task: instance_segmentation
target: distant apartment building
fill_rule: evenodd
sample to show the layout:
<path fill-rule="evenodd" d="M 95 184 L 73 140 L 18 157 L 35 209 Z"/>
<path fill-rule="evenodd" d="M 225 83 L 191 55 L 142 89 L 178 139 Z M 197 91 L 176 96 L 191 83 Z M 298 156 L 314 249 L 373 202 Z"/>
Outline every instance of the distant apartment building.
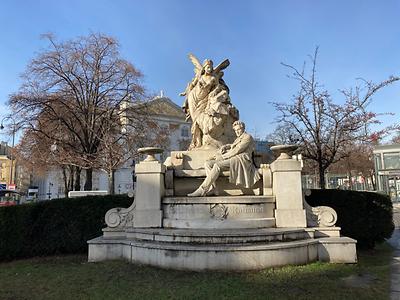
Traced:
<path fill-rule="evenodd" d="M 11 148 L 6 142 L 1 142 L 0 145 L 0 189 L 5 190 L 13 190 L 17 191 L 22 187 L 18 179 L 18 175 L 19 175 L 18 171 L 20 171 L 20 166 L 17 165 L 16 160 L 12 158 Z"/>
<path fill-rule="evenodd" d="M 13 184 L 15 180 L 15 160 L 11 160 L 11 147 L 8 146 L 6 142 L 1 142 L 0 145 L 0 184 L 5 185 Z"/>
<path fill-rule="evenodd" d="M 8 144 L 4 142 L 0 142 L 0 189 L 15 190 L 18 194 L 13 194 L 13 198 L 20 200 L 22 198 L 26 195 L 30 182 L 30 175 L 19 163 L 18 165 L 18 160 L 12 157 L 12 148 Z"/>

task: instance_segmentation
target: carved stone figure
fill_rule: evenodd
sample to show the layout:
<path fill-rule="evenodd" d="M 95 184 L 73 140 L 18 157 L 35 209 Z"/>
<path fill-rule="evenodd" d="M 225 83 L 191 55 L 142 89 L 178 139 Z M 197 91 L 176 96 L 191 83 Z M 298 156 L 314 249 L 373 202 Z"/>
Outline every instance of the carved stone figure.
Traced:
<path fill-rule="evenodd" d="M 209 160 L 205 162 L 206 178 L 197 190 L 187 196 L 191 197 L 197 197 L 212 193 L 215 188 L 215 183 L 222 171 L 226 170 L 230 170 L 229 178 L 229 182 L 249 188 L 253 186 L 260 178 L 260 177 L 253 163 L 252 157 L 255 147 L 255 143 L 251 135 L 245 132 L 245 124 L 239 121 L 233 122 L 233 128 L 237 137 L 235 141 L 231 144 L 226 144 L 220 148 L 217 155 L 214 160 Z"/>
<path fill-rule="evenodd" d="M 215 68 L 212 60 L 206 59 L 202 65 L 194 55 L 189 54 L 189 58 L 195 66 L 195 76 L 189 84 L 184 92 L 179 95 L 186 96 L 183 107 L 188 119 L 192 119 L 192 129 L 191 127 L 192 140 L 188 150 L 199 148 L 218 148 L 224 144 L 229 140 L 229 130 L 233 131 L 229 126 L 234 121 L 238 119 L 238 110 L 232 106 L 229 96 L 229 89 L 222 78 L 224 73 L 221 71 L 229 66 L 230 62 L 226 59 Z M 228 119 L 231 119 L 229 123 Z"/>

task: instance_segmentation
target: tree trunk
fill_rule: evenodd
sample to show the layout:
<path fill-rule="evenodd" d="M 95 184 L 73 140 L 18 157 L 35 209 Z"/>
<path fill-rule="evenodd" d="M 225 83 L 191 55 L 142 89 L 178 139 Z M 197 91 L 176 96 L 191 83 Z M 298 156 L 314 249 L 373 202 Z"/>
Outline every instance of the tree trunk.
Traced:
<path fill-rule="evenodd" d="M 109 194 L 114 195 L 115 193 L 115 170 L 111 170 L 110 172 L 109 170 L 108 179 L 108 190 Z"/>
<path fill-rule="evenodd" d="M 319 185 L 320 189 L 325 189 L 325 168 L 323 168 L 322 164 L 319 163 L 318 172 L 319 170 Z"/>
<path fill-rule="evenodd" d="M 84 190 L 87 191 L 92 190 L 92 183 L 93 169 L 91 168 L 87 169 L 86 170 L 86 178 L 84 186 Z"/>
<path fill-rule="evenodd" d="M 65 196 L 65 198 L 68 198 L 69 189 L 68 180 L 67 176 L 66 169 L 65 167 L 62 167 L 62 171 L 64 184 Z"/>
<path fill-rule="evenodd" d="M 353 190 L 353 184 L 351 171 L 348 171 L 349 183 L 349 190 Z"/>
<path fill-rule="evenodd" d="M 76 191 L 80 191 L 81 187 L 81 168 L 77 167 L 75 169 L 75 173 L 76 177 L 75 175 L 74 190 Z"/>
<path fill-rule="evenodd" d="M 375 180 L 374 175 L 375 174 L 371 174 L 369 175 L 371 182 L 373 191 L 377 190 L 376 189 L 376 184 L 374 178 Z"/>
<path fill-rule="evenodd" d="M 69 166 L 69 174 L 68 185 L 68 189 L 71 190 L 69 191 L 74 190 L 74 185 L 73 187 L 74 179 L 74 166 Z"/>

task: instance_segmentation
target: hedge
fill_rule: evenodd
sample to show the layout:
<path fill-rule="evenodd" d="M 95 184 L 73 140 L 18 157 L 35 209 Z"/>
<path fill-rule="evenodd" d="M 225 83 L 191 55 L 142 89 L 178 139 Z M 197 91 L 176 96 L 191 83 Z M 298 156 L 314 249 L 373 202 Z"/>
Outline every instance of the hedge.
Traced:
<path fill-rule="evenodd" d="M 326 190 L 312 190 L 310 196 L 306 196 L 306 201 L 312 206 L 329 206 L 336 210 L 338 217 L 336 225 L 341 227 L 341 234 L 353 238 L 357 240 L 357 245 L 359 248 L 370 249 L 374 247 L 376 243 L 379 243 L 390 237 L 394 229 L 393 220 L 393 210 L 392 203 L 389 196 L 373 192 L 365 192 L 342 190 L 337 190 L 330 189 Z"/>
<path fill-rule="evenodd" d="M 38 256 L 79 253 L 87 253 L 87 245 L 86 241 L 102 234 L 101 229 L 105 227 L 104 218 L 105 213 L 110 209 L 114 207 L 129 207 L 134 200 L 125 195 L 107 196 L 90 196 L 68 199 L 60 199 L 30 204 L 26 204 L 0 208 L 0 260 L 4 261 L 8 260 Z"/>
<path fill-rule="evenodd" d="M 113 196 L 91 196 L 69 199 L 60 199 L 31 204 L 27 204 L 0 208 L 0 261 L 38 256 L 79 253 L 87 253 L 87 245 L 86 241 L 102 234 L 101 229 L 105 227 L 104 216 L 107 211 L 114 207 L 129 207 L 133 199 L 123 195 Z M 311 195 L 306 197 L 307 202 L 313 206 L 325 205 L 334 208 L 338 215 L 337 226 L 342 227 L 341 234 L 357 239 L 359 248 L 373 248 L 376 243 L 381 242 L 390 237 L 394 228 L 392 217 L 392 203 L 389 197 L 378 193 L 337 190 L 312 190 Z"/>

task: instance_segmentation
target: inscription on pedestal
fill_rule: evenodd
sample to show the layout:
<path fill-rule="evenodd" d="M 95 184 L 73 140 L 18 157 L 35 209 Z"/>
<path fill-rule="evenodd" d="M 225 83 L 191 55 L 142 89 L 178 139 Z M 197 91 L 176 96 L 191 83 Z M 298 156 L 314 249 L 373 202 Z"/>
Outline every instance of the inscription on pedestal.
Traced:
<path fill-rule="evenodd" d="M 264 208 L 262 207 L 233 207 L 229 209 L 230 214 L 249 214 L 258 213 L 262 213 L 264 212 Z"/>

